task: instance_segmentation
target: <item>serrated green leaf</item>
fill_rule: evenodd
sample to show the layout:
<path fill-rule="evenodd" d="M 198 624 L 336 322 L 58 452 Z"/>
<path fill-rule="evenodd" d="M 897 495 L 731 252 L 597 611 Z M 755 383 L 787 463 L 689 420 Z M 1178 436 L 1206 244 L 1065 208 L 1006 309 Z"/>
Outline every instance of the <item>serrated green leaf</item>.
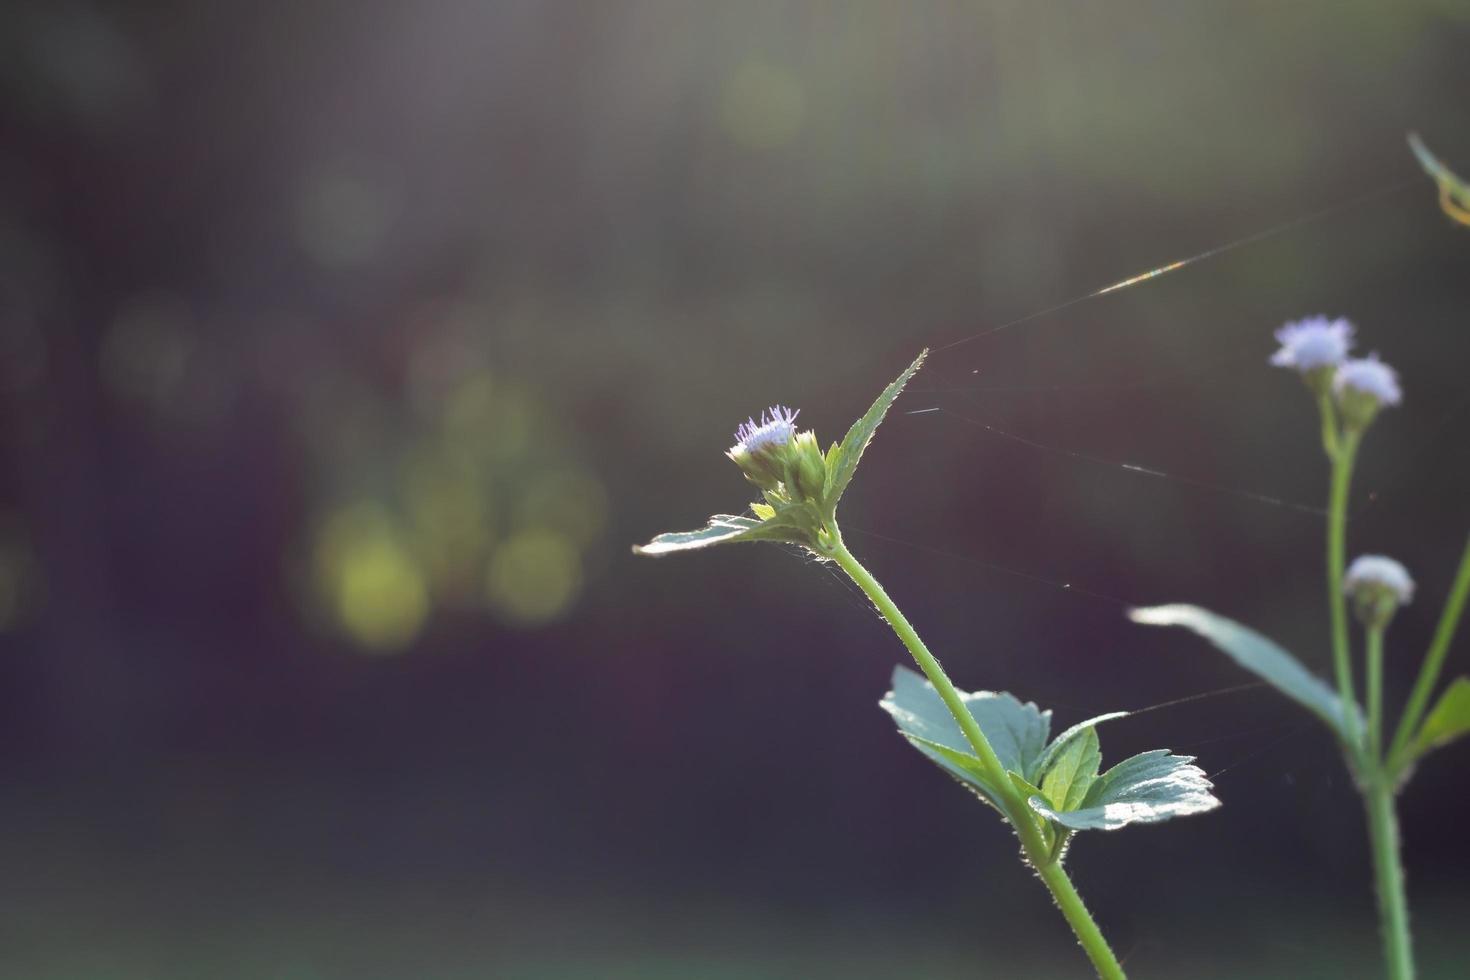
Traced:
<path fill-rule="evenodd" d="M 1032 770 L 1035 762 L 1045 748 L 1050 727 L 1050 712 L 1041 712 L 1034 703 L 1022 703 L 1010 694 L 982 691 L 960 695 L 1005 769 L 1024 774 Z M 903 733 L 972 757 L 971 747 L 938 693 L 919 673 L 897 666 L 892 677 L 892 689 L 879 704 L 891 715 Z"/>
<path fill-rule="evenodd" d="M 869 409 L 849 430 L 841 443 L 827 453 L 828 485 L 827 502 L 833 510 L 854 473 L 862 455 L 888 410 L 915 372 L 921 367 L 928 353 L 926 348 L 900 376 L 887 387 Z"/>
<path fill-rule="evenodd" d="M 1124 711 L 1117 711 L 1102 714 L 1085 720 L 1070 727 L 1053 740 L 1035 762 L 1033 771 L 1027 774 L 1028 778 L 1039 779 L 1049 766 L 1053 758 L 1074 740 L 1085 732 L 1104 722 L 1129 716 L 1132 712 Z"/>
<path fill-rule="evenodd" d="M 1033 795 L 1039 795 L 1043 792 L 1041 789 L 1021 775 L 1013 771 L 1006 773 L 1012 785 L 1023 798 L 1027 798 Z"/>
<path fill-rule="evenodd" d="M 1080 736 L 1071 738 L 1063 748 L 1053 756 L 1042 777 L 1041 786 L 1042 795 L 1058 811 L 1071 811 L 1080 807 L 1094 781 L 1098 778 L 1101 756 L 1096 730 L 1089 727 Z"/>
<path fill-rule="evenodd" d="M 1345 741 L 1350 740 L 1342 704 L 1337 692 L 1307 670 L 1295 657 L 1266 637 L 1234 621 L 1199 607 L 1183 603 L 1130 610 L 1130 618 L 1139 624 L 1182 626 L 1205 638 L 1247 670 L 1255 674 L 1320 717 Z M 1358 732 L 1363 729 L 1361 710 L 1354 706 Z"/>
<path fill-rule="evenodd" d="M 1102 715 L 1069 729 L 1048 747 L 1051 714 L 1002 692 L 960 694 L 1005 768 L 1013 790 L 1027 799 L 1034 812 L 1068 830 L 1111 829 L 1135 822 L 1152 822 L 1211 809 L 1219 805 L 1203 772 L 1189 763 L 1194 760 L 1158 750 L 1130 758 L 1099 776 L 1100 754 L 1095 724 L 1126 715 L 1125 711 Z M 920 674 L 900 666 L 893 673 L 892 686 L 879 705 L 892 716 L 909 743 L 990 804 L 1001 810 L 1000 797 L 937 691 Z M 1039 785 L 1025 773 L 1042 771 L 1041 760 L 1048 760 Z"/>
<path fill-rule="evenodd" d="M 1114 830 L 1132 823 L 1150 823 L 1209 811 L 1220 805 L 1204 772 L 1192 764 L 1193 757 L 1171 755 L 1167 750 L 1153 750 L 1128 758 L 1094 780 L 1078 810 L 1062 811 L 1041 795 L 1028 799 L 1031 808 L 1048 819 L 1072 830 Z"/>
<path fill-rule="evenodd" d="M 707 527 L 696 531 L 664 533 L 656 536 L 647 545 L 633 547 L 634 554 L 656 556 L 708 547 L 719 544 L 752 541 L 788 541 L 799 540 L 800 529 L 788 524 L 758 520 L 752 517 L 729 515 L 715 515 L 710 518 Z"/>
<path fill-rule="evenodd" d="M 1418 756 L 1470 733 L 1470 677 L 1461 676 L 1456 678 L 1444 691 L 1414 737 L 1412 755 Z"/>

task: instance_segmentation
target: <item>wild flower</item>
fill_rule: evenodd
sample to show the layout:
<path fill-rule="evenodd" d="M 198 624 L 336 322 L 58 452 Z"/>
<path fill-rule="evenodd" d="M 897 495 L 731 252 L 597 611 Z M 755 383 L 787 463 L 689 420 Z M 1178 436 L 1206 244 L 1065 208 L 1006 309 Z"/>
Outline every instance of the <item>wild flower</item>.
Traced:
<path fill-rule="evenodd" d="M 1402 392 L 1397 375 L 1393 368 L 1379 360 L 1375 352 L 1367 358 L 1346 361 L 1337 370 L 1332 384 L 1338 405 L 1349 428 L 1364 429 L 1372 421 L 1381 407 L 1399 405 L 1402 400 Z"/>
<path fill-rule="evenodd" d="M 1378 555 L 1364 555 L 1355 559 L 1347 568 L 1343 583 L 1344 594 L 1353 600 L 1357 615 L 1361 623 L 1371 631 L 1385 628 L 1399 606 L 1410 603 L 1414 589 L 1414 583 L 1405 567 L 1394 559 Z"/>
<path fill-rule="evenodd" d="M 795 430 L 794 423 L 800 412 L 778 405 L 763 411 L 759 422 L 750 417 L 736 429 L 736 444 L 728 453 L 733 456 L 739 454 L 754 454 L 770 447 L 784 446 L 791 438 Z"/>
<path fill-rule="evenodd" d="M 1002 814 L 1021 840 L 1023 859 L 1046 885 L 1102 978 L 1123 980 L 1122 968 L 1068 877 L 1063 864 L 1073 835 L 1084 830 L 1107 830 L 1209 811 L 1220 805 L 1206 774 L 1190 758 L 1159 749 L 1133 756 L 1103 772 L 1096 726 L 1128 713 L 1114 712 L 1088 719 L 1051 738 L 1051 713 L 1004 693 L 959 691 L 889 595 L 846 547 L 837 520 L 837 506 L 879 424 L 926 356 L 923 352 L 846 433 L 823 454 L 813 432 L 795 430 L 796 412 L 777 405 L 742 425 L 728 454 L 762 493 L 763 500 L 750 505 L 750 515 L 715 514 L 702 530 L 661 534 L 633 551 L 647 555 L 663 555 L 733 542 L 772 541 L 798 545 L 841 568 L 866 595 L 902 641 L 928 680 L 901 668 L 893 674 L 893 688 L 881 703 L 912 745 Z"/>
<path fill-rule="evenodd" d="M 1318 396 L 1323 446 L 1331 466 L 1327 529 L 1327 591 L 1335 689 L 1319 680 L 1290 653 L 1259 633 L 1200 607 L 1180 604 L 1133 610 L 1132 619 L 1144 624 L 1184 626 L 1200 635 L 1242 665 L 1318 716 L 1335 733 L 1366 807 L 1388 973 L 1393 980 L 1412 980 L 1414 969 L 1395 800 L 1421 758 L 1434 749 L 1470 733 L 1470 677 L 1459 677 L 1444 689 L 1433 709 L 1429 708 L 1449 646 L 1470 593 L 1470 540 L 1467 545 L 1413 690 L 1390 740 L 1383 699 L 1384 636 L 1397 607 L 1410 602 L 1416 586 L 1403 564 L 1382 555 L 1363 555 L 1344 569 L 1345 540 L 1350 481 L 1357 452 L 1367 428 L 1380 408 L 1399 404 L 1403 397 L 1395 371 L 1375 356 L 1343 361 L 1352 331 L 1345 321 L 1326 322 L 1317 318 L 1284 327 L 1276 336 L 1283 346 L 1271 363 L 1302 369 Z M 1366 710 L 1358 704 L 1346 605 L 1350 597 L 1363 628 Z"/>
<path fill-rule="evenodd" d="M 1335 368 L 1345 360 L 1353 344 L 1354 326 L 1345 318 L 1332 319 L 1319 315 L 1287 323 L 1276 331 L 1275 338 L 1282 345 L 1270 358 L 1271 365 L 1292 369 L 1304 374 L 1326 368 Z"/>
<path fill-rule="evenodd" d="M 1407 604 L 1411 601 L 1415 585 L 1405 566 L 1391 558 L 1379 555 L 1361 555 L 1348 566 L 1344 578 L 1344 590 L 1348 596 L 1355 597 L 1370 591 L 1382 591 L 1392 596 L 1398 604 Z"/>
<path fill-rule="evenodd" d="M 782 455 L 795 434 L 795 421 L 800 412 L 777 405 L 763 412 L 759 422 L 750 417 L 736 429 L 736 443 L 726 453 L 741 468 L 753 483 L 764 488 L 773 488 L 782 481 L 784 474 Z"/>

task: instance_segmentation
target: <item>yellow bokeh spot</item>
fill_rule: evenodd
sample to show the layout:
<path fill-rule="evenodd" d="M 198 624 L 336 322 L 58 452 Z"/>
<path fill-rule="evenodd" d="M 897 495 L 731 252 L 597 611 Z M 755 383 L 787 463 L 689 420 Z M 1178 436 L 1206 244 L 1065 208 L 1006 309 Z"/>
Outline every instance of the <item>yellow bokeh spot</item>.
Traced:
<path fill-rule="evenodd" d="M 515 534 L 497 548 L 491 560 L 486 583 L 488 601 L 507 620 L 523 625 L 537 625 L 557 618 L 570 607 L 581 586 L 581 563 L 578 550 L 563 534 L 544 529 L 528 529 Z"/>
<path fill-rule="evenodd" d="M 771 149 L 789 143 L 800 131 L 805 114 L 805 97 L 801 83 L 790 71 L 768 64 L 748 63 L 738 69 L 725 86 L 721 108 L 721 120 L 727 132 L 736 143 L 755 149 Z"/>
<path fill-rule="evenodd" d="M 395 652 L 409 645 L 420 633 L 429 611 L 429 597 L 425 574 L 409 549 L 405 547 L 396 528 L 378 508 L 360 504 L 333 515 L 324 526 L 318 539 L 316 555 L 318 582 L 329 599 L 342 628 L 363 647 L 374 652 Z"/>
<path fill-rule="evenodd" d="M 454 601 L 467 597 L 471 600 L 477 595 L 486 554 L 491 542 L 491 516 L 488 481 L 475 472 L 459 472 L 438 457 L 422 456 L 410 461 L 401 478 L 403 495 L 416 553 L 421 559 L 432 582 L 435 595 Z"/>

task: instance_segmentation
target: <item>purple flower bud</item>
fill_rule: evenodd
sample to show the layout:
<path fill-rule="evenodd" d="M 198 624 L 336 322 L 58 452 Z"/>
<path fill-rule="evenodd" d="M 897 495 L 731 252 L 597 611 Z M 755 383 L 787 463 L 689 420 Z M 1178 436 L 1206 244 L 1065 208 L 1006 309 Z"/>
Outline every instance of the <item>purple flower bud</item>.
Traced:
<path fill-rule="evenodd" d="M 1296 370 L 1304 374 L 1318 369 L 1335 367 L 1344 361 L 1353 344 L 1354 326 L 1345 318 L 1329 319 L 1325 316 L 1315 316 L 1288 323 L 1276 331 L 1275 338 L 1283 346 L 1269 358 L 1272 365 Z"/>
<path fill-rule="evenodd" d="M 1360 595 L 1364 590 L 1381 590 L 1389 594 L 1400 604 L 1406 604 L 1411 601 L 1415 586 L 1406 568 L 1399 562 L 1389 557 L 1377 555 L 1364 555 L 1357 558 L 1349 565 L 1344 578 L 1344 592 L 1350 596 Z"/>
<path fill-rule="evenodd" d="M 1379 405 L 1397 406 L 1402 400 L 1402 392 L 1394 369 L 1380 361 L 1376 353 L 1367 358 L 1350 360 L 1340 366 L 1334 379 L 1334 388 L 1340 401 L 1350 393 L 1362 396 L 1369 396 Z"/>
<path fill-rule="evenodd" d="M 1347 569 L 1343 583 L 1343 592 L 1353 600 L 1358 618 L 1369 629 L 1385 629 L 1399 606 L 1410 603 L 1414 590 L 1414 583 L 1403 565 L 1393 559 L 1378 555 L 1364 555 L 1355 559 Z"/>
<path fill-rule="evenodd" d="M 759 423 L 751 417 L 736 430 L 736 443 L 726 453 L 742 470 L 751 482 L 766 490 L 774 490 L 786 477 L 786 451 L 795 434 L 794 422 L 799 412 L 775 405 L 762 414 Z"/>

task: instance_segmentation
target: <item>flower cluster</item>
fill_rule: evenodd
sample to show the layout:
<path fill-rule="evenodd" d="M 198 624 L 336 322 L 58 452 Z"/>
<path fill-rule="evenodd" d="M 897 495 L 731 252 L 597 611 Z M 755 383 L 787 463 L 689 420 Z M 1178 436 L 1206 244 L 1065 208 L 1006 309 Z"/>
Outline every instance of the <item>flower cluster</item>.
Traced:
<path fill-rule="evenodd" d="M 759 421 L 751 417 L 736 430 L 736 443 L 726 453 L 742 469 L 748 480 L 771 494 L 792 502 L 821 500 L 825 489 L 826 469 L 823 455 L 811 431 L 798 432 L 794 423 L 800 411 L 776 405 L 763 412 Z"/>
<path fill-rule="evenodd" d="M 1354 326 L 1346 319 L 1315 316 L 1285 324 L 1274 334 L 1281 347 L 1269 358 L 1272 365 L 1296 370 L 1315 393 L 1334 396 L 1347 426 L 1359 430 L 1366 428 L 1381 407 L 1398 405 L 1403 397 L 1395 371 L 1373 354 L 1366 358 L 1348 358 L 1354 342 Z"/>

